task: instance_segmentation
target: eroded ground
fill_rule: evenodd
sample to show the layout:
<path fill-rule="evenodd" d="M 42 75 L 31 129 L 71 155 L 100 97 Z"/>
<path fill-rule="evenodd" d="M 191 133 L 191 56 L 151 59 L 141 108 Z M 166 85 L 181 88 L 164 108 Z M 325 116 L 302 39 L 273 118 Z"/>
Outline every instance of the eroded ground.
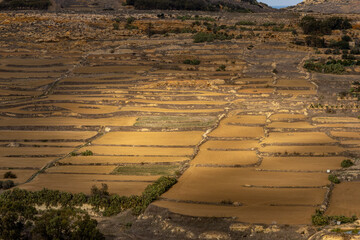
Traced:
<path fill-rule="evenodd" d="M 302 225 L 311 224 L 311 216 L 319 207 L 331 215 L 360 215 L 357 204 L 360 200 L 357 182 L 345 182 L 334 186 L 328 179 L 328 171 L 340 171 L 346 180 L 358 180 L 356 166 L 348 170 L 340 170 L 342 160 L 351 159 L 357 163 L 360 140 L 360 121 L 352 100 L 337 99 L 338 87 L 333 81 L 341 81 L 341 88 L 347 89 L 359 75 L 336 76 L 306 73 L 301 66 L 311 53 L 309 49 L 290 44 L 291 32 L 286 31 L 273 33 L 268 28 L 231 30 L 244 36 L 233 40 L 194 44 L 190 33 L 152 35 L 149 39 L 146 28 L 150 25 L 159 31 L 165 28 L 193 27 L 192 21 L 170 20 L 158 20 L 156 15 L 138 15 L 134 24 L 138 29 L 129 30 L 121 23 L 118 31 L 113 28 L 113 15 L 91 15 L 11 14 L 1 13 L 0 18 L 2 35 L 0 54 L 0 176 L 10 170 L 17 175 L 15 182 L 21 188 L 29 190 L 56 189 L 65 191 L 89 193 L 92 185 L 108 184 L 110 192 L 128 196 L 141 194 L 145 187 L 163 175 L 178 174 L 179 182 L 150 207 L 150 214 L 142 216 L 127 237 L 186 238 L 207 238 L 207 234 L 224 239 L 232 237 L 254 237 L 253 232 L 261 234 L 258 239 L 305 239 L 311 230 L 290 229 L 291 234 L 283 238 L 277 236 L 278 224 Z M 191 217 L 224 217 L 223 229 L 213 228 L 217 233 L 207 233 L 178 222 L 176 227 L 165 228 L 161 219 L 152 223 L 147 231 L 138 227 L 152 220 L 151 210 L 160 212 L 167 208 L 176 220 L 180 215 L 191 216 L 187 223 L 191 224 Z M 326 108 L 316 109 L 309 107 L 325 98 L 330 102 L 342 101 L 342 107 L 329 113 Z M 228 224 L 229 218 L 233 222 L 274 225 L 258 230 Z M 240 19 L 222 19 L 217 24 L 234 24 Z M 201 63 L 197 65 L 184 64 L 185 59 L 198 59 Z M 108 236 L 116 234 L 110 230 Z"/>

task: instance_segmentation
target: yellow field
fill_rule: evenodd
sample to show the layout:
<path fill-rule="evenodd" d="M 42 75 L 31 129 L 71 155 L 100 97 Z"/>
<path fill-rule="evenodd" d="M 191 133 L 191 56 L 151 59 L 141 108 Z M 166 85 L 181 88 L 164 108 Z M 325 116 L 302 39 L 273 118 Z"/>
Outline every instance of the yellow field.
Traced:
<path fill-rule="evenodd" d="M 184 215 L 203 217 L 235 217 L 237 221 L 242 222 L 273 224 L 275 223 L 280 224 L 311 224 L 311 216 L 315 211 L 316 207 L 278 206 L 261 206 L 251 207 L 245 206 L 241 207 L 225 206 L 208 205 L 185 203 L 180 203 L 164 201 L 158 201 L 152 204 L 161 207 L 166 208 L 173 212 Z"/>
<path fill-rule="evenodd" d="M 23 183 L 28 180 L 31 176 L 37 172 L 37 170 L 19 170 L 16 169 L 12 170 L 0 170 L 0 181 L 9 180 L 15 181 L 14 182 L 15 184 L 22 183 Z M 14 179 L 4 179 L 4 173 L 10 171 L 18 177 Z"/>
<path fill-rule="evenodd" d="M 230 149 L 246 149 L 257 148 L 261 145 L 259 145 L 259 141 L 255 140 L 234 141 L 222 141 L 210 140 L 201 145 L 202 150 L 203 149 L 223 150 Z"/>
<path fill-rule="evenodd" d="M 326 173 L 313 173 L 291 172 L 279 172 L 257 171 L 251 168 L 239 168 L 199 167 L 191 167 L 183 174 L 179 180 L 179 184 L 175 186 L 180 186 L 186 182 L 188 184 L 198 184 L 203 186 L 201 191 L 206 192 L 205 186 L 211 187 L 210 182 L 217 181 L 226 185 L 240 186 L 251 185 L 257 186 L 298 187 L 316 187 L 323 186 L 329 183 Z M 168 192 L 171 193 L 172 189 Z"/>
<path fill-rule="evenodd" d="M 102 137 L 94 141 L 93 140 L 93 144 L 102 144 L 125 145 L 153 145 L 176 146 L 185 146 L 196 145 L 201 141 L 203 132 L 197 131 L 188 131 L 186 132 L 112 132 L 108 133 Z"/>
<path fill-rule="evenodd" d="M 340 168 L 341 161 L 345 159 L 344 157 L 264 157 L 261 164 L 260 169 L 269 170 L 292 170 L 315 171 L 325 171 L 329 169 L 334 170 Z"/>
<path fill-rule="evenodd" d="M 305 115 L 297 114 L 274 114 L 270 116 L 270 120 L 273 121 L 283 121 L 292 120 L 301 119 L 305 119 L 306 117 Z"/>
<path fill-rule="evenodd" d="M 292 154 L 309 154 L 309 155 L 313 154 L 317 155 L 330 154 L 339 154 L 345 151 L 346 149 L 341 147 L 335 146 L 269 146 L 265 147 L 261 147 L 258 151 L 270 153 Z"/>
<path fill-rule="evenodd" d="M 216 151 L 200 150 L 200 151 L 196 157 L 192 162 L 194 164 L 200 164 L 221 165 L 247 165 L 254 164 L 258 162 L 258 158 L 255 151 Z"/>
<path fill-rule="evenodd" d="M 41 190 L 44 188 L 65 191 L 73 193 L 78 193 L 82 192 L 86 194 L 90 194 L 90 190 L 93 185 L 101 186 L 101 182 L 107 184 L 109 188 L 109 192 L 125 196 L 136 195 L 140 195 L 146 187 L 147 185 L 151 184 L 151 181 L 155 181 L 158 176 L 128 176 L 110 175 L 76 174 L 40 174 L 30 183 L 25 184 L 20 186 L 20 188 L 28 190 L 35 191 Z"/>
<path fill-rule="evenodd" d="M 183 157 L 162 157 L 164 156 L 156 157 L 152 157 L 130 156 L 77 156 L 75 157 L 69 157 L 61 160 L 60 162 L 64 163 L 77 164 L 114 164 L 137 163 L 155 163 L 159 162 L 160 163 L 167 163 L 182 162 L 190 159 Z"/>
<path fill-rule="evenodd" d="M 313 121 L 321 123 L 360 123 L 360 120 L 356 118 L 350 117 L 316 117 L 312 118 Z"/>
<path fill-rule="evenodd" d="M 7 131 L 1 130 L 0 133 L 0 140 L 22 140 L 26 139 L 39 140 L 44 140 L 69 139 L 84 140 L 92 137 L 96 135 L 97 133 L 98 132 L 88 131 L 78 131 L 80 132 L 72 131 Z"/>
<path fill-rule="evenodd" d="M 331 201 L 330 202 L 330 206 L 326 212 L 326 215 L 344 215 L 348 217 L 355 215 L 360 217 L 359 201 L 360 203 L 360 194 L 359 190 L 360 186 L 360 182 L 343 182 L 343 183 L 336 185 L 332 193 Z"/>
<path fill-rule="evenodd" d="M 269 137 L 265 139 L 262 143 L 273 144 L 281 143 L 292 144 L 298 144 L 305 143 L 303 144 L 312 143 L 330 143 L 337 142 L 331 138 L 324 133 L 320 132 L 293 132 L 287 133 L 289 132 L 285 133 L 270 133 Z"/>
<path fill-rule="evenodd" d="M 221 124 L 225 123 L 244 124 L 265 124 L 266 118 L 266 116 L 256 115 L 237 115 L 224 119 Z"/>
<path fill-rule="evenodd" d="M 169 156 L 188 156 L 193 154 L 195 149 L 191 148 L 187 148 L 155 147 L 130 147 L 108 146 L 92 146 L 90 147 L 86 147 L 81 149 L 81 151 L 85 151 L 88 150 L 92 151 L 95 155 L 103 155 L 107 156 L 116 155 L 142 156 L 162 156 L 160 155 Z"/>
<path fill-rule="evenodd" d="M 11 157 L 12 158 L 6 157 L 0 157 L 0 166 L 4 167 L 13 168 L 29 168 L 27 167 L 36 168 L 40 168 L 44 166 L 44 165 L 52 160 L 54 160 L 54 158 L 48 158 L 50 157 L 44 158 L 29 158 L 23 157 L 25 158 Z"/>
<path fill-rule="evenodd" d="M 247 127 L 230 125 L 220 124 L 220 126 L 208 135 L 214 137 L 227 137 L 246 138 L 259 138 L 264 136 L 264 131 L 262 127 Z"/>
<path fill-rule="evenodd" d="M 74 150 L 72 149 L 74 148 L 68 148 L 44 147 L 0 147 L 0 156 L 17 155 L 61 155 L 69 153 Z"/>
<path fill-rule="evenodd" d="M 273 122 L 267 125 L 268 128 L 277 128 L 282 129 L 280 128 L 286 129 L 284 128 L 295 129 L 304 129 L 315 128 L 318 126 L 314 126 L 307 122 L 295 122 L 291 123 L 285 122 Z"/>
<path fill-rule="evenodd" d="M 341 132 L 331 131 L 330 134 L 335 137 L 346 138 L 358 138 L 359 140 L 360 136 L 360 132 Z"/>
<path fill-rule="evenodd" d="M 83 173 L 90 174 L 110 174 L 115 168 L 115 166 L 74 166 L 68 165 L 70 166 L 57 166 L 50 168 L 45 172 L 50 173 L 78 173 L 85 174 Z"/>

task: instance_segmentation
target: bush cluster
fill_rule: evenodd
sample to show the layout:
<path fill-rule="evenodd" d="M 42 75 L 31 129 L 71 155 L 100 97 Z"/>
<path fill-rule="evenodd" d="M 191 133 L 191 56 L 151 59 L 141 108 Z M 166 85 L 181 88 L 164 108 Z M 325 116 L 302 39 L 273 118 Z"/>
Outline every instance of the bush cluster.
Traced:
<path fill-rule="evenodd" d="M 100 189 L 94 186 L 91 190 L 91 195 L 89 196 L 82 193 L 73 194 L 56 190 L 52 190 L 44 189 L 40 191 L 33 192 L 15 188 L 11 191 L 4 192 L 0 197 L 0 201 L 17 201 L 21 200 L 21 204 L 31 206 L 36 204 L 38 205 L 53 206 L 72 207 L 81 206 L 84 204 L 89 204 L 93 206 L 94 210 L 101 212 L 100 209 L 103 209 L 103 214 L 107 216 L 116 214 L 126 209 L 133 209 L 134 213 L 140 213 L 153 201 L 177 182 L 176 178 L 170 177 L 162 177 L 147 187 L 141 196 L 130 196 L 130 197 L 115 195 L 110 195 L 107 191 L 107 185 L 103 185 Z"/>
<path fill-rule="evenodd" d="M 87 151 L 81 152 L 82 157 L 83 156 L 92 156 L 93 154 L 94 153 L 90 150 L 85 150 Z"/>
<path fill-rule="evenodd" d="M 345 72 L 345 67 L 340 63 L 334 63 L 324 64 L 319 62 L 315 62 L 310 60 L 311 61 L 307 61 L 304 65 L 304 69 L 305 68 L 310 71 L 313 71 L 323 73 L 341 74 Z"/>
<path fill-rule="evenodd" d="M 204 32 L 199 32 L 193 36 L 194 42 L 195 43 L 209 42 L 213 42 L 215 40 L 230 40 L 234 38 L 234 36 L 233 35 L 229 35 L 226 33 L 215 33 L 217 34 Z"/>
<path fill-rule="evenodd" d="M 347 168 L 352 166 L 355 164 L 349 159 L 345 159 L 347 160 L 343 160 L 341 164 L 342 169 L 343 168 Z"/>
<path fill-rule="evenodd" d="M 312 216 L 312 221 L 313 225 L 320 226 L 329 225 L 331 221 L 335 221 L 336 222 L 338 221 L 342 223 L 342 224 L 351 223 L 357 220 L 357 217 L 355 216 L 350 217 L 342 216 L 327 216 L 322 214 L 324 213 L 316 209 L 316 213 L 313 215 Z"/>
<path fill-rule="evenodd" d="M 190 60 L 192 59 L 187 59 L 183 61 L 184 64 L 193 65 L 198 65 L 202 62 L 198 59 L 196 59 Z"/>
<path fill-rule="evenodd" d="M 312 35 L 310 36 L 306 36 L 305 38 L 305 42 L 307 46 L 321 48 L 325 48 L 326 46 L 325 39 L 323 38 L 321 38 L 317 36 Z"/>
<path fill-rule="evenodd" d="M 0 9 L 7 9 L 11 10 L 20 9 L 37 9 L 46 10 L 51 4 L 50 0 L 3 0 L 0 4 Z"/>
<path fill-rule="evenodd" d="M 177 182 L 176 178 L 170 177 L 161 177 L 156 181 L 145 189 L 141 196 L 128 196 L 110 195 L 106 184 L 103 184 L 101 188 L 93 187 L 89 196 L 82 193 L 74 194 L 53 190 L 44 189 L 40 191 L 34 192 L 24 190 L 16 188 L 10 191 L 7 191 L 0 195 L 0 239 L 14 240 L 25 239 L 66 239 L 73 240 L 84 239 L 103 240 L 104 236 L 96 229 L 97 222 L 91 219 L 88 214 L 75 208 L 84 204 L 90 204 L 97 211 L 106 216 L 117 214 L 126 209 L 132 209 L 134 214 L 139 214 L 144 211 L 149 204 L 155 200 Z M 62 207 L 58 210 L 51 209 L 44 212 L 38 212 L 33 205 L 44 205 L 48 207 Z"/>
<path fill-rule="evenodd" d="M 349 19 L 338 17 L 333 17 L 327 18 L 323 20 L 319 19 L 319 20 L 311 16 L 306 16 L 301 19 L 300 23 L 300 27 L 301 27 L 305 34 L 312 34 L 316 35 L 321 34 L 326 35 L 331 34 L 332 30 L 334 30 L 339 29 L 339 30 L 352 28 L 352 26 L 349 20 Z"/>
<path fill-rule="evenodd" d="M 0 189 L 5 189 L 3 190 L 9 189 L 15 186 L 14 182 L 11 180 L 7 180 L 5 181 L 0 181 Z"/>
<path fill-rule="evenodd" d="M 4 174 L 4 179 L 10 179 L 8 178 L 13 179 L 17 178 L 17 176 L 13 173 L 10 171 L 6 172 Z"/>
<path fill-rule="evenodd" d="M 0 239 L 12 240 L 31 239 L 66 239 L 71 240 L 86 239 L 101 240 L 105 239 L 103 235 L 97 228 L 97 221 L 90 218 L 89 214 L 68 208 L 57 210 L 47 210 L 43 212 L 38 212 L 33 206 L 25 205 L 20 201 L 22 200 L 12 201 L 0 200 Z"/>
<path fill-rule="evenodd" d="M 333 183 L 338 184 L 340 183 L 340 181 L 338 177 L 335 175 L 331 174 L 328 176 L 328 180 Z"/>

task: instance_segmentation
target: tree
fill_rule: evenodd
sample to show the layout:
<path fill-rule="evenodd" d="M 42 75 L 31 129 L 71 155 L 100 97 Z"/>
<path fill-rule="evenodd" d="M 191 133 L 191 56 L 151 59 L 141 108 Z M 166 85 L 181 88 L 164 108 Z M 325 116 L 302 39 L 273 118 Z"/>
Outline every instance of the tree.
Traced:
<path fill-rule="evenodd" d="M 1 239 L 12 240 L 17 240 L 21 238 L 21 234 L 24 228 L 24 224 L 20 219 L 19 215 L 18 214 L 14 212 L 9 211 L 5 214 L 0 216 L 0 237 Z"/>

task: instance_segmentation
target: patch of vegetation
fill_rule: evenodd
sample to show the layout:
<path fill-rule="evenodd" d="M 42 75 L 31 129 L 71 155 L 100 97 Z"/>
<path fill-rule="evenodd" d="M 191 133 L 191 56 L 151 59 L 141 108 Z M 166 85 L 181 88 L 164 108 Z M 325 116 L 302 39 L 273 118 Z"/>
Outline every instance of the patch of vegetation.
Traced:
<path fill-rule="evenodd" d="M 83 156 L 93 156 L 93 152 L 91 150 L 87 150 L 83 152 L 81 152 L 82 157 Z"/>
<path fill-rule="evenodd" d="M 251 21 L 239 21 L 234 25 L 241 25 L 252 26 L 256 25 L 256 23 Z"/>
<path fill-rule="evenodd" d="M 133 23 L 136 19 L 134 17 L 130 17 L 126 19 L 126 22 L 125 29 L 129 30 L 138 29 L 138 28 L 139 27 L 132 25 Z"/>
<path fill-rule="evenodd" d="M 19 9 L 37 9 L 44 10 L 48 9 L 49 6 L 51 6 L 51 1 L 49 0 L 3 0 L 0 4 L 0 9 L 16 10 Z"/>
<path fill-rule="evenodd" d="M 220 204 L 225 205 L 233 205 L 233 201 L 232 201 L 229 199 L 225 200 L 222 200 L 220 203 Z"/>
<path fill-rule="evenodd" d="M 307 46 L 321 48 L 325 48 L 326 46 L 325 39 L 323 38 L 321 38 L 317 36 L 311 35 L 313 36 L 306 36 L 305 38 L 305 42 Z"/>
<path fill-rule="evenodd" d="M 323 73 L 342 74 L 345 72 L 345 68 L 343 64 L 339 63 L 326 63 L 326 64 L 318 62 L 314 62 L 313 60 L 309 60 L 305 62 L 304 67 L 306 69 L 310 71 L 313 71 Z"/>
<path fill-rule="evenodd" d="M 233 35 L 229 35 L 226 33 L 215 33 L 217 34 L 204 32 L 200 32 L 196 34 L 195 34 L 193 38 L 194 39 L 194 43 L 211 42 L 212 42 L 215 40 L 230 40 L 234 38 L 234 36 Z"/>
<path fill-rule="evenodd" d="M 39 217 L 36 218 L 32 232 L 33 236 L 40 237 L 40 239 L 85 239 L 104 240 L 105 238 L 103 234 L 97 229 L 97 221 L 90 218 L 89 214 L 79 213 L 79 212 L 69 208 L 65 208 L 58 210 L 49 210 Z"/>
<path fill-rule="evenodd" d="M 6 172 L 5 171 L 3 178 L 6 179 L 14 179 L 18 177 L 13 173 L 10 171 Z"/>
<path fill-rule="evenodd" d="M 101 240 L 105 239 L 103 235 L 97 228 L 97 221 L 90 218 L 90 216 L 85 212 L 69 208 L 65 208 L 56 210 L 37 211 L 32 205 L 25 205 L 22 199 L 16 199 L 10 200 L 2 198 L 0 200 L 0 239 L 12 240 L 27 239 L 70 239 L 68 240 L 85 239 Z"/>
<path fill-rule="evenodd" d="M 328 180 L 333 183 L 335 184 L 339 184 L 340 182 L 339 178 L 335 175 L 334 174 L 330 174 L 328 177 Z"/>
<path fill-rule="evenodd" d="M 169 165 L 149 164 L 143 164 L 141 165 L 126 165 L 117 167 L 112 173 L 112 174 L 121 175 L 140 175 L 144 176 L 153 175 L 161 175 L 168 176 L 175 175 L 175 172 L 181 167 L 178 165 Z"/>
<path fill-rule="evenodd" d="M 11 188 L 15 186 L 14 182 L 11 180 L 6 180 L 4 181 L 0 181 L 0 189 L 2 189 L 6 190 Z"/>
<path fill-rule="evenodd" d="M 75 209 L 77 207 L 87 204 L 91 205 L 95 211 L 106 216 L 117 214 L 127 209 L 132 209 L 135 214 L 140 214 L 151 202 L 155 200 L 177 182 L 176 177 L 160 177 L 158 180 L 148 186 L 142 194 L 141 196 L 130 196 L 130 197 L 115 195 L 117 194 L 109 195 L 106 184 L 100 188 L 94 187 L 92 189 L 92 194 L 89 196 L 82 193 L 73 194 L 71 193 L 54 190 L 43 189 L 43 190 L 34 192 L 16 188 L 12 190 L 7 191 L 0 195 L 0 203 L 18 203 L 22 206 L 29 207 L 36 205 L 41 205 L 57 207 L 67 207 Z M 1 207 L 4 204 L 0 204 Z"/>
<path fill-rule="evenodd" d="M 329 46 L 330 48 L 343 49 L 350 49 L 350 47 L 349 42 L 343 40 L 339 41 L 334 41 L 334 40 L 330 42 Z"/>
<path fill-rule="evenodd" d="M 113 23 L 113 30 L 119 30 L 119 24 L 120 23 L 117 22 Z"/>
<path fill-rule="evenodd" d="M 338 17 L 332 17 L 324 19 L 323 20 L 319 19 L 319 20 L 311 16 L 306 16 L 302 18 L 300 22 L 300 26 L 306 35 L 307 34 L 316 35 L 321 34 L 326 35 L 331 34 L 332 30 L 341 30 L 348 29 L 352 28 L 352 26 L 349 20 L 349 19 Z"/>
<path fill-rule="evenodd" d="M 225 65 L 221 65 L 218 67 L 219 68 L 215 70 L 217 71 L 226 71 L 226 66 Z"/>
<path fill-rule="evenodd" d="M 184 64 L 193 65 L 198 65 L 202 62 L 198 59 L 196 59 L 190 60 L 192 59 L 187 59 L 183 61 Z"/>
<path fill-rule="evenodd" d="M 343 168 L 347 168 L 352 166 L 355 164 L 349 159 L 345 159 L 347 160 L 343 160 L 341 163 L 341 167 Z"/>
<path fill-rule="evenodd" d="M 262 26 L 268 27 L 272 26 L 276 26 L 277 24 L 278 23 L 270 22 L 265 22 L 267 23 L 263 23 Z"/>
<path fill-rule="evenodd" d="M 324 213 L 318 210 L 315 211 L 317 212 L 313 215 L 312 216 L 312 221 L 313 225 L 319 226 L 323 226 L 328 225 L 333 221 L 338 222 L 338 221 L 342 223 L 340 224 L 352 223 L 356 221 L 358 217 L 354 216 L 350 217 L 342 216 L 328 216 L 324 215 Z"/>

